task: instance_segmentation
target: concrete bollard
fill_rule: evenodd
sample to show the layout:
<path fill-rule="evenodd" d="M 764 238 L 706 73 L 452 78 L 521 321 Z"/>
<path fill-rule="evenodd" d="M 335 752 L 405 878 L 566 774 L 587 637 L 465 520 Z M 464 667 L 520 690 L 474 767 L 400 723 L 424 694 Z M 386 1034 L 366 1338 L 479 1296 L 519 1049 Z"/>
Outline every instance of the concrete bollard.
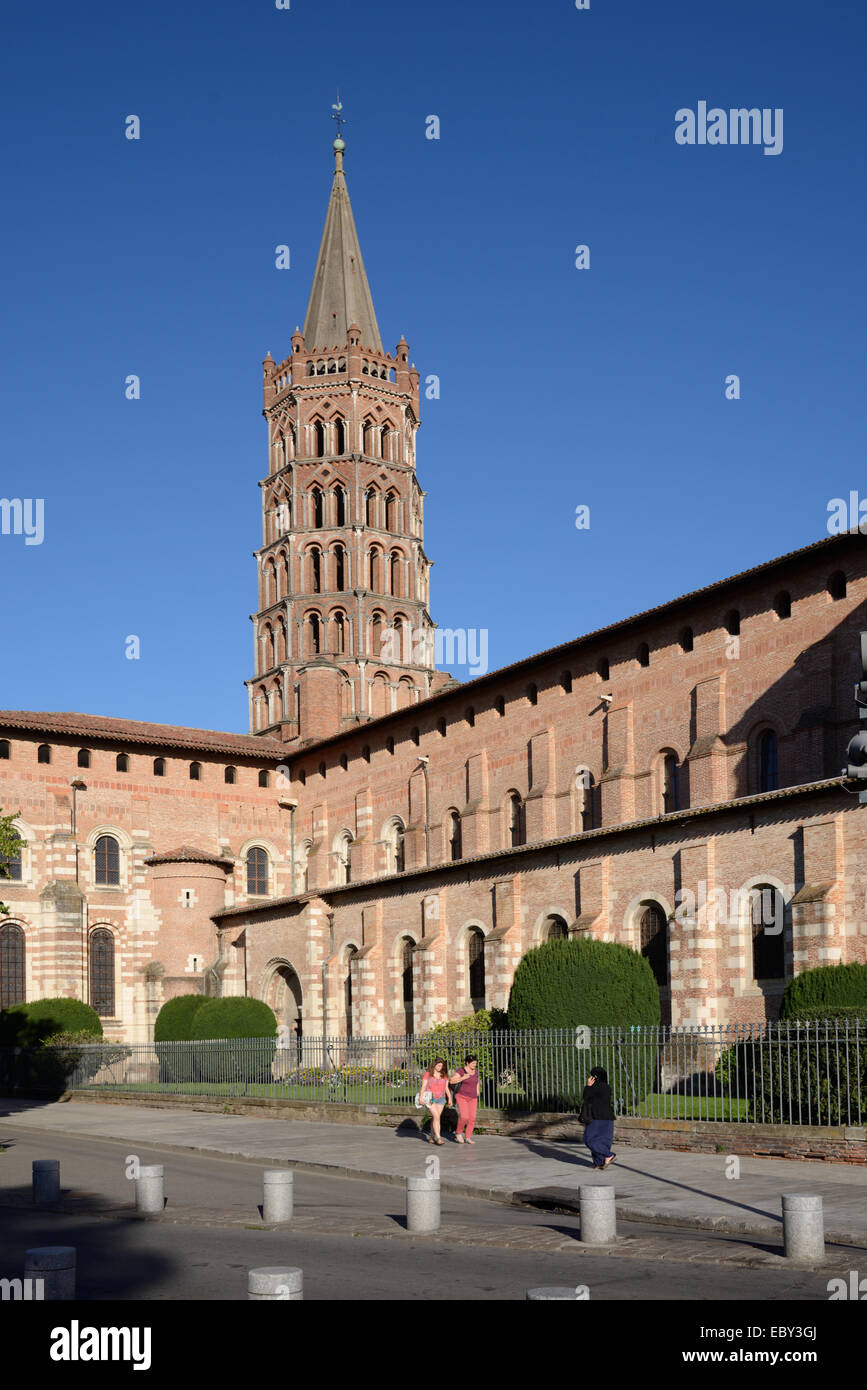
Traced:
<path fill-rule="evenodd" d="M 60 1160 L 45 1159 L 32 1161 L 32 1198 L 34 1203 L 41 1204 L 51 1204 L 60 1201 Z"/>
<path fill-rule="evenodd" d="M 136 1207 L 138 1212 L 147 1214 L 160 1213 L 164 1210 L 165 1202 L 165 1188 L 164 1165 L 140 1166 L 136 1183 Z"/>
<path fill-rule="evenodd" d="M 440 1179 L 423 1176 L 408 1176 L 406 1180 L 406 1204 L 407 1230 L 414 1233 L 428 1233 L 439 1229 L 441 1221 L 440 1200 Z"/>
<path fill-rule="evenodd" d="M 248 1270 L 248 1300 L 263 1301 L 303 1301 L 303 1269 L 295 1267 L 262 1267 Z"/>
<path fill-rule="evenodd" d="M 293 1213 L 294 1173 L 287 1169 L 264 1170 L 263 1221 L 270 1224 L 291 1221 Z"/>
<path fill-rule="evenodd" d="M 614 1187 L 609 1186 L 579 1186 L 580 1221 L 580 1239 L 583 1244 L 606 1244 L 616 1241 L 616 1216 Z"/>
<path fill-rule="evenodd" d="M 566 1300 L 575 1301 L 583 1301 L 582 1296 L 575 1287 L 557 1286 L 543 1286 L 526 1290 L 525 1301 L 562 1301 Z"/>
<path fill-rule="evenodd" d="M 69 1301 L 75 1299 L 76 1279 L 76 1248 L 67 1246 L 34 1247 L 25 1252 L 24 1275 L 25 1279 L 43 1279 L 42 1298 L 47 1301 Z"/>
<path fill-rule="evenodd" d="M 823 1213 L 823 1202 L 821 1197 L 801 1194 L 782 1195 L 782 1211 L 785 1258 L 813 1262 L 824 1261 L 825 1254 Z"/>

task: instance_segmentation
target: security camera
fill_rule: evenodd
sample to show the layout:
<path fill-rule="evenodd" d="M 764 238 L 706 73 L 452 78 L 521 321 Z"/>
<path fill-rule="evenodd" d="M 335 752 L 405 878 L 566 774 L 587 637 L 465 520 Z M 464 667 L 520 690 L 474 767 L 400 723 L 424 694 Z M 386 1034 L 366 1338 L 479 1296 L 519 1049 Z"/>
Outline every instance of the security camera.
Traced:
<path fill-rule="evenodd" d="M 429 762 L 429 755 L 419 755 L 418 760 L 421 763 L 427 765 Z"/>
<path fill-rule="evenodd" d="M 70 786 L 77 790 L 86 790 L 86 785 L 84 779 L 79 776 L 77 776 L 70 779 Z"/>
<path fill-rule="evenodd" d="M 600 699 L 607 704 L 610 704 L 614 698 L 613 693 L 609 692 L 601 694 Z"/>

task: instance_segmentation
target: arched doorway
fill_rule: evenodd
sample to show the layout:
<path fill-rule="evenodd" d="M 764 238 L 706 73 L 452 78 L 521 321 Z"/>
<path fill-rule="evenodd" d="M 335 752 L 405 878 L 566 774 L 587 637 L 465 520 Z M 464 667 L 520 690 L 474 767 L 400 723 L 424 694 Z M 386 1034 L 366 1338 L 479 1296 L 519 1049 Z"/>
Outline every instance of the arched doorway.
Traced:
<path fill-rule="evenodd" d="M 274 966 L 265 996 L 265 1001 L 272 1009 L 276 1017 L 278 1028 L 278 1035 L 286 1041 L 296 1038 L 299 1050 L 303 1031 L 302 1019 L 303 997 L 301 982 L 296 972 L 289 962 L 278 962 Z"/>

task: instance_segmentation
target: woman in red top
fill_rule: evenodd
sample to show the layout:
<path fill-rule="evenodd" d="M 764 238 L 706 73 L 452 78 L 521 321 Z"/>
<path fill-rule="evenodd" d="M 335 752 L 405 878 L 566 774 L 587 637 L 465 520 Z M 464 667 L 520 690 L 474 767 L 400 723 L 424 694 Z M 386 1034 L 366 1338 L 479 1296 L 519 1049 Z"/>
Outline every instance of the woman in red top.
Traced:
<path fill-rule="evenodd" d="M 447 1102 L 450 1106 L 452 1102 L 446 1060 L 437 1057 L 429 1069 L 425 1071 L 420 1087 L 420 1095 L 422 1102 L 430 1112 L 432 1119 L 432 1132 L 428 1142 L 443 1145 L 440 1130 L 443 1110 Z"/>
<path fill-rule="evenodd" d="M 475 1144 L 472 1138 L 478 1105 L 479 1082 L 478 1061 L 476 1057 L 469 1056 L 464 1059 L 463 1065 L 450 1078 L 452 1084 L 460 1087 L 457 1097 L 457 1105 L 459 1117 L 456 1136 L 457 1143 Z"/>

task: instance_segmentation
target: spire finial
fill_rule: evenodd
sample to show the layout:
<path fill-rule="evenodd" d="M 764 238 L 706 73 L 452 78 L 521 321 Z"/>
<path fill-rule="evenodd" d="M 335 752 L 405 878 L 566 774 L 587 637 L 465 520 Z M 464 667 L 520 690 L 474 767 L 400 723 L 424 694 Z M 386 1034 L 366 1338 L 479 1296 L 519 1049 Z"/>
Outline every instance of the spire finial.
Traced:
<path fill-rule="evenodd" d="M 335 114 L 331 118 L 337 122 L 338 128 L 338 135 L 333 143 L 336 159 L 336 170 L 342 170 L 343 151 L 345 150 L 345 143 L 342 138 L 341 127 L 346 123 L 346 119 L 342 115 L 342 105 L 338 89 L 337 98 L 337 103 L 332 105 L 332 109 Z"/>

